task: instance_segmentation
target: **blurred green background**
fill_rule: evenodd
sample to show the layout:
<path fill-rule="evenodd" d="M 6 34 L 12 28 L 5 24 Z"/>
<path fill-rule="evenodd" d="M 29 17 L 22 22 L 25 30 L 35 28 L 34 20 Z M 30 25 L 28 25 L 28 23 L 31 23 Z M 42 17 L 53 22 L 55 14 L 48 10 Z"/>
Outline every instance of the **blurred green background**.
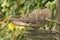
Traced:
<path fill-rule="evenodd" d="M 39 8 L 43 8 L 41 9 L 45 8 L 49 8 L 52 9 L 53 13 L 53 17 L 54 15 L 53 19 L 54 19 L 56 12 L 56 6 L 55 2 L 56 4 L 55 0 L 0 0 L 0 40 L 26 40 L 26 37 L 24 37 L 24 33 L 26 29 L 23 25 L 23 27 L 16 26 L 11 23 L 12 22 L 7 21 L 9 17 L 12 16 L 21 15 L 21 16 L 25 15 L 25 14 L 30 12 L 34 9 Z M 7 17 L 7 20 L 6 19 Z M 54 23 L 54 25 L 55 25 L 55 24 Z M 29 28 L 28 27 L 28 29 L 29 29 Z"/>

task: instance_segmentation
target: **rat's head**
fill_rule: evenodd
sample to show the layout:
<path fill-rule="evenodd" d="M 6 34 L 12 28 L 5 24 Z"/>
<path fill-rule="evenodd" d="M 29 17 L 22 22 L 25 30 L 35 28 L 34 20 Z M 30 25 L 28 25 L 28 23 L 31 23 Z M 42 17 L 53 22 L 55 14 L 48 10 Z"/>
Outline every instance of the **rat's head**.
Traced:
<path fill-rule="evenodd" d="M 48 21 L 52 19 L 52 10 L 47 8 L 43 9 L 42 8 L 41 14 L 45 19 L 46 20 Z"/>

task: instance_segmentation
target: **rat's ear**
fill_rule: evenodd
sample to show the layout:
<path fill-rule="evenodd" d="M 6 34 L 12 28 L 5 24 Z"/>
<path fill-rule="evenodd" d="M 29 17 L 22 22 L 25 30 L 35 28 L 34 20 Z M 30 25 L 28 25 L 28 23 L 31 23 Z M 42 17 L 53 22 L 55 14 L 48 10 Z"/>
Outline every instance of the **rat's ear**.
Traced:
<path fill-rule="evenodd" d="M 41 15 L 42 13 L 43 12 L 38 13 Z"/>
<path fill-rule="evenodd" d="M 25 17 L 29 17 L 29 13 L 26 13 Z"/>

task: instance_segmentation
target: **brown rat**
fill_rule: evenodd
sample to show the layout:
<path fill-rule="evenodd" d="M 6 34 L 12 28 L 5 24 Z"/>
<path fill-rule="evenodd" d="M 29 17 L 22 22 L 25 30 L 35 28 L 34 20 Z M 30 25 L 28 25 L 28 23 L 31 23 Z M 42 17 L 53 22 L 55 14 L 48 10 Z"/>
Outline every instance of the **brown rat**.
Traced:
<path fill-rule="evenodd" d="M 30 23 L 40 23 L 44 24 L 48 21 L 50 21 L 52 14 L 52 10 L 47 8 L 43 9 L 34 9 L 31 13 L 27 14 L 19 19 L 21 20 L 22 19 L 24 21 Z"/>
<path fill-rule="evenodd" d="M 30 13 L 28 13 L 18 19 L 17 18 L 17 22 L 22 21 L 20 22 L 24 22 L 28 24 L 29 23 L 33 25 L 34 24 L 41 25 L 39 26 L 44 26 L 48 20 L 49 21 L 50 21 L 52 14 L 52 10 L 47 8 L 43 9 L 35 9 Z M 15 22 L 15 24 L 16 24 L 16 23 Z M 20 25 L 20 24 L 19 23 L 19 25 Z"/>

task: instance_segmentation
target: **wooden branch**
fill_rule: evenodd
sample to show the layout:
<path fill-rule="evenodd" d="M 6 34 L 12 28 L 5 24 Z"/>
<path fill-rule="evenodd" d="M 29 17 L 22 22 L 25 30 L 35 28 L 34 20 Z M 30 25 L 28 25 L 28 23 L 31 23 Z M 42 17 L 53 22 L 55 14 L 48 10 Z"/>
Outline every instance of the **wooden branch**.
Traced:
<path fill-rule="evenodd" d="M 43 38 L 48 39 L 52 39 L 50 40 L 55 39 L 57 38 L 53 36 L 56 36 L 56 32 L 52 32 L 48 30 L 28 30 L 25 32 L 25 36 L 30 37 L 28 38 L 33 38 L 38 39 L 38 38 L 42 39 L 40 38 L 45 39 Z"/>
<path fill-rule="evenodd" d="M 31 26 L 32 28 L 32 26 L 36 27 L 40 27 L 45 25 L 45 23 L 44 22 L 40 23 L 30 23 L 32 22 L 27 23 L 17 20 L 15 20 L 11 22 L 13 23 L 13 24 L 17 26 Z M 36 20 L 36 22 L 37 22 L 37 21 Z"/>

